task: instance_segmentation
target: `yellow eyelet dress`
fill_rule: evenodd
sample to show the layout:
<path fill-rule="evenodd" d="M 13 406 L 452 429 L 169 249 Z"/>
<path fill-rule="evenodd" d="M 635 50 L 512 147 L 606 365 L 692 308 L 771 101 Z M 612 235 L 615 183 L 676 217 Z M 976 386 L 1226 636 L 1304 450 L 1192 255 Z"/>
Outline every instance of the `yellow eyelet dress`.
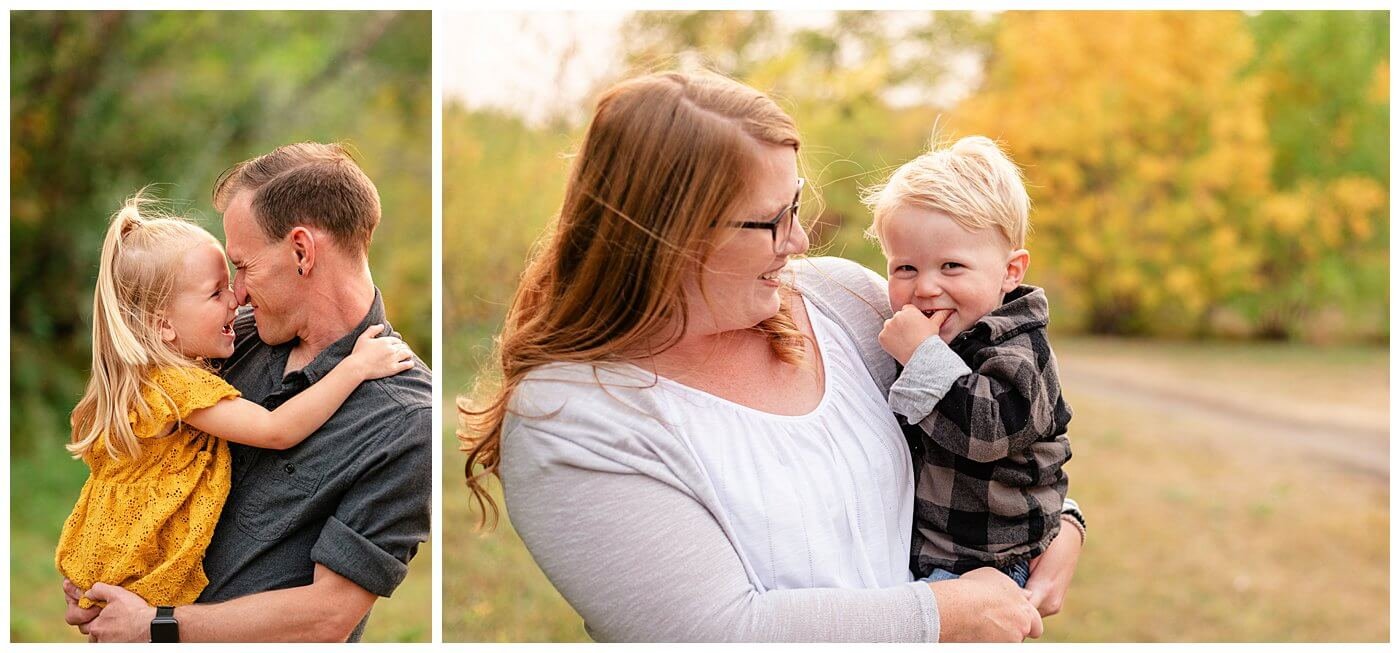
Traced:
<path fill-rule="evenodd" d="M 83 457 L 91 471 L 74 508 L 63 527 L 56 553 L 57 570 L 85 592 L 97 581 L 120 586 L 139 595 L 151 605 L 186 605 L 194 602 L 208 582 L 201 564 L 231 486 L 230 452 L 226 442 L 183 423 L 173 427 L 191 413 L 241 393 L 207 370 L 192 368 L 163 368 L 153 373 L 152 380 L 169 396 L 170 401 L 148 386 L 141 393 L 151 411 L 150 418 L 140 418 L 134 409 L 128 412 L 135 433 L 142 447 L 139 456 L 112 458 L 101 440 Z M 93 605 L 84 597 L 82 607 Z"/>

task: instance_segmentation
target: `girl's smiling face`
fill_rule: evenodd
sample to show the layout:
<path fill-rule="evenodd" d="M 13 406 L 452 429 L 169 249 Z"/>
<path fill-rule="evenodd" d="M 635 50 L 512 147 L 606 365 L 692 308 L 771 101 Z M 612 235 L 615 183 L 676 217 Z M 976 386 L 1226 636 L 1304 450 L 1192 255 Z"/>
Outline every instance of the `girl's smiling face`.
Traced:
<path fill-rule="evenodd" d="M 945 213 L 923 207 L 904 205 L 891 210 L 880 228 L 880 241 L 888 262 L 888 286 L 891 308 L 896 312 L 909 303 L 929 315 L 938 309 L 951 311 L 939 330 L 939 337 L 947 343 L 1000 305 L 1005 294 L 1018 286 L 1025 272 L 1029 255 L 1025 249 L 1012 249 L 1004 237 L 994 229 L 970 231 Z"/>
<path fill-rule="evenodd" d="M 225 359 L 233 353 L 234 335 L 232 323 L 236 313 L 237 305 L 230 285 L 228 267 L 222 249 L 214 242 L 202 242 L 185 252 L 183 264 L 184 271 L 176 280 L 161 328 L 162 337 L 184 355 L 192 358 Z"/>

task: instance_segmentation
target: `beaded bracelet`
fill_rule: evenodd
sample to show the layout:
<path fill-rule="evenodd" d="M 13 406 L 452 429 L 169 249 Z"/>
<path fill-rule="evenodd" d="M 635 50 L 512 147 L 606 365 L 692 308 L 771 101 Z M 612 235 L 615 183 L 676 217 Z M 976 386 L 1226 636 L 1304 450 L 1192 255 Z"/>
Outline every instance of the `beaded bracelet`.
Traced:
<path fill-rule="evenodd" d="M 1061 516 L 1063 521 L 1068 521 L 1079 533 L 1081 537 L 1081 545 L 1086 541 L 1086 528 L 1083 523 L 1072 514 L 1064 511 Z"/>

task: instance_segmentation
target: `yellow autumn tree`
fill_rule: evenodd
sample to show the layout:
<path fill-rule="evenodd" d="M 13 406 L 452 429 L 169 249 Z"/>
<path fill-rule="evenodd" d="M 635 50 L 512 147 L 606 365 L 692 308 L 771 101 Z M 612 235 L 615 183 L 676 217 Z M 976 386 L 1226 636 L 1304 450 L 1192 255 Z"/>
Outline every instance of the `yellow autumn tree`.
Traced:
<path fill-rule="evenodd" d="M 1255 235 L 1270 191 L 1271 150 L 1263 110 L 1264 86 L 1245 72 L 1253 57 L 1253 41 L 1238 12 L 1010 12 L 1003 15 L 982 87 L 958 108 L 950 127 L 960 134 L 979 133 L 1001 139 L 1025 170 L 1033 203 L 1031 280 L 1051 287 L 1063 315 L 1089 331 L 1107 333 L 1198 334 L 1212 330 L 1232 297 L 1260 290 L 1258 270 L 1265 251 Z"/>

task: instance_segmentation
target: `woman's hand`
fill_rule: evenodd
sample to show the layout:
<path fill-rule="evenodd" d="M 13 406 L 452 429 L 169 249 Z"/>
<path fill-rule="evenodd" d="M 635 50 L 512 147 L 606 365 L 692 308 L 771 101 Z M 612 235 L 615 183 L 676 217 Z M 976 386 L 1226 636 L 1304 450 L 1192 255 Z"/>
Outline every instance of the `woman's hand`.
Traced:
<path fill-rule="evenodd" d="M 346 359 L 359 370 L 364 380 L 376 379 L 397 374 L 413 367 L 413 356 L 410 347 L 400 339 L 393 336 L 375 337 L 385 329 L 382 324 L 372 324 L 358 337 L 351 355 Z"/>
<path fill-rule="evenodd" d="M 1027 598 L 1026 592 L 1007 576 L 994 568 L 986 567 L 967 572 L 958 579 L 929 583 L 935 595 L 940 617 L 940 642 L 1021 642 L 1025 637 L 1039 638 L 1044 630 L 1041 617 Z"/>
<path fill-rule="evenodd" d="M 1078 529 L 1070 524 L 1062 524 L 1059 533 L 1044 553 L 1030 561 L 1030 575 L 1025 588 L 1031 592 L 1030 600 L 1042 617 L 1052 616 L 1060 612 L 1083 545 L 1083 540 Z M 1062 520 L 1072 519 L 1063 516 Z"/>

